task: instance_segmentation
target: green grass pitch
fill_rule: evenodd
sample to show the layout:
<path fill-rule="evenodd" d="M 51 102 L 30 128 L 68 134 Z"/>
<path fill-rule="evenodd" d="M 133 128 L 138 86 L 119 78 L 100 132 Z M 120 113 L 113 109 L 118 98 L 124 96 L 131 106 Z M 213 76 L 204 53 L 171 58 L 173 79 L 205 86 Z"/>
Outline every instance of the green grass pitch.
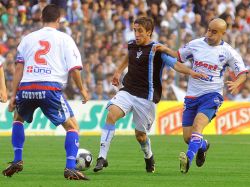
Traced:
<path fill-rule="evenodd" d="M 133 136 L 117 136 L 113 139 L 108 157 L 109 167 L 98 173 L 94 173 L 93 170 L 99 149 L 99 136 L 85 136 L 80 138 L 80 147 L 85 148 L 91 151 L 94 157 L 94 161 L 91 168 L 85 172 L 91 181 L 73 181 L 65 180 L 63 176 L 63 170 L 65 166 L 64 137 L 53 137 L 49 136 L 39 137 L 26 137 L 24 152 L 24 170 L 20 173 L 16 174 L 10 178 L 7 178 L 2 175 L 0 177 L 0 187 L 15 186 L 22 187 L 79 186 L 94 186 L 121 187 L 126 186 L 130 187 L 134 186 L 139 187 L 141 186 L 146 187 L 150 186 L 154 187 L 163 186 L 175 187 L 179 186 L 184 187 L 204 187 L 208 186 L 215 187 L 240 186 L 238 187 L 250 186 L 250 135 L 236 135 L 234 136 L 205 136 L 210 141 L 211 145 L 205 165 L 200 168 L 196 167 L 195 160 L 188 174 L 181 174 L 179 170 L 179 165 L 178 156 L 180 151 L 186 151 L 186 146 L 183 142 L 181 136 L 151 136 L 152 148 L 154 153 L 156 164 L 156 173 L 146 173 L 143 155 L 138 144 Z M 0 164 L 1 170 L 7 166 L 7 162 L 12 160 L 13 156 L 10 137 L 0 137 Z"/>

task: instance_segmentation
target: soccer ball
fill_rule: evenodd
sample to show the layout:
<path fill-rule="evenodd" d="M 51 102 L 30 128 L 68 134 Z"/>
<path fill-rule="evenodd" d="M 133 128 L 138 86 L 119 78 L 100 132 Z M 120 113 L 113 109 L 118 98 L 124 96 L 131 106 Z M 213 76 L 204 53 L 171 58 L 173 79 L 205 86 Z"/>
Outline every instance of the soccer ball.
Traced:
<path fill-rule="evenodd" d="M 78 151 L 76 159 L 76 169 L 82 171 L 89 169 L 92 163 L 93 159 L 93 157 L 90 151 L 89 151 L 85 149 L 81 148 L 79 149 L 78 150 Z"/>

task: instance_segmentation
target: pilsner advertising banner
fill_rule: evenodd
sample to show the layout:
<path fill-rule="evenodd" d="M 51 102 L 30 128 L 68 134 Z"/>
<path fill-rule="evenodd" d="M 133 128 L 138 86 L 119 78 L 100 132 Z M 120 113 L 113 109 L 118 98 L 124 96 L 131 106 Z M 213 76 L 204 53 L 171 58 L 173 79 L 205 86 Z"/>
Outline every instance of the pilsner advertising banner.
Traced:
<path fill-rule="evenodd" d="M 71 106 L 80 127 L 80 134 L 89 135 L 99 135 L 101 131 L 101 127 L 104 125 L 106 117 L 107 112 L 106 107 L 107 101 L 90 101 L 86 104 L 81 104 L 81 101 L 70 101 L 69 103 Z M 30 124 L 25 124 L 25 135 L 64 135 L 65 132 L 62 126 L 55 127 L 43 114 L 40 109 L 37 109 L 34 114 L 33 122 Z M 7 104 L 0 103 L 0 135 L 10 135 L 12 126 L 12 117 L 13 113 L 8 112 L 7 108 Z M 132 121 L 132 115 L 130 114 L 125 117 L 119 120 L 116 125 L 116 134 L 134 134 L 134 128 L 135 126 Z"/>
<path fill-rule="evenodd" d="M 211 123 L 204 129 L 204 134 L 250 134 L 250 102 L 224 102 L 217 113 L 217 117 L 211 121 Z M 169 135 L 178 134 L 182 134 L 182 130 L 181 125 L 182 118 L 183 102 L 175 102 L 163 101 L 158 104 L 157 109 L 156 130 L 156 134 L 164 134 Z"/>

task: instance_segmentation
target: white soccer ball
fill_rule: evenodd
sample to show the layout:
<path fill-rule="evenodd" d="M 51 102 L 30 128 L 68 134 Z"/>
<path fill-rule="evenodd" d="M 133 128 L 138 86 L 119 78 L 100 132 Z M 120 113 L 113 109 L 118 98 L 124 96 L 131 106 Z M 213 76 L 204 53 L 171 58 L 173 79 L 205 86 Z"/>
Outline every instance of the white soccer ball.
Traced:
<path fill-rule="evenodd" d="M 89 151 L 85 149 L 81 148 L 79 149 L 78 150 L 78 151 L 76 159 L 76 169 L 82 171 L 89 169 L 92 163 L 93 159 L 93 157 L 90 151 Z"/>

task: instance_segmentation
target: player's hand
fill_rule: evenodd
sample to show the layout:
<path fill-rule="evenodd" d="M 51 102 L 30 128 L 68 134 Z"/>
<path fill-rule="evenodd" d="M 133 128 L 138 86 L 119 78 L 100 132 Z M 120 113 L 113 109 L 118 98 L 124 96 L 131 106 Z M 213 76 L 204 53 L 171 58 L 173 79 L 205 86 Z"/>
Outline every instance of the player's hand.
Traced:
<path fill-rule="evenodd" d="M 89 99 L 89 95 L 86 89 L 84 89 L 80 91 L 81 94 L 83 98 L 82 100 L 82 104 L 85 104 Z"/>
<path fill-rule="evenodd" d="M 204 74 L 205 73 L 196 72 L 192 70 L 191 69 L 190 76 L 195 79 L 200 79 L 200 78 L 204 79 L 208 79 L 208 75 Z"/>
<path fill-rule="evenodd" d="M 239 86 L 237 82 L 231 81 L 227 81 L 226 83 L 228 87 L 228 91 L 229 90 L 231 94 L 235 95 L 238 94 L 239 90 L 238 91 L 238 86 Z"/>
<path fill-rule="evenodd" d="M 112 85 L 117 86 L 118 87 L 120 83 L 120 80 L 119 82 L 121 74 L 116 72 L 113 76 L 112 81 Z"/>
<path fill-rule="evenodd" d="M 15 110 L 16 106 L 16 97 L 14 96 L 12 97 L 11 98 L 8 106 L 8 110 L 9 112 L 13 112 Z"/>
<path fill-rule="evenodd" d="M 154 44 L 153 50 L 154 52 L 158 51 L 163 52 L 167 51 L 168 47 L 166 45 L 160 44 L 156 44 L 155 46 Z"/>
<path fill-rule="evenodd" d="M 3 92 L 0 92 L 0 102 L 6 103 L 7 101 L 7 93 L 5 91 L 1 91 Z"/>

